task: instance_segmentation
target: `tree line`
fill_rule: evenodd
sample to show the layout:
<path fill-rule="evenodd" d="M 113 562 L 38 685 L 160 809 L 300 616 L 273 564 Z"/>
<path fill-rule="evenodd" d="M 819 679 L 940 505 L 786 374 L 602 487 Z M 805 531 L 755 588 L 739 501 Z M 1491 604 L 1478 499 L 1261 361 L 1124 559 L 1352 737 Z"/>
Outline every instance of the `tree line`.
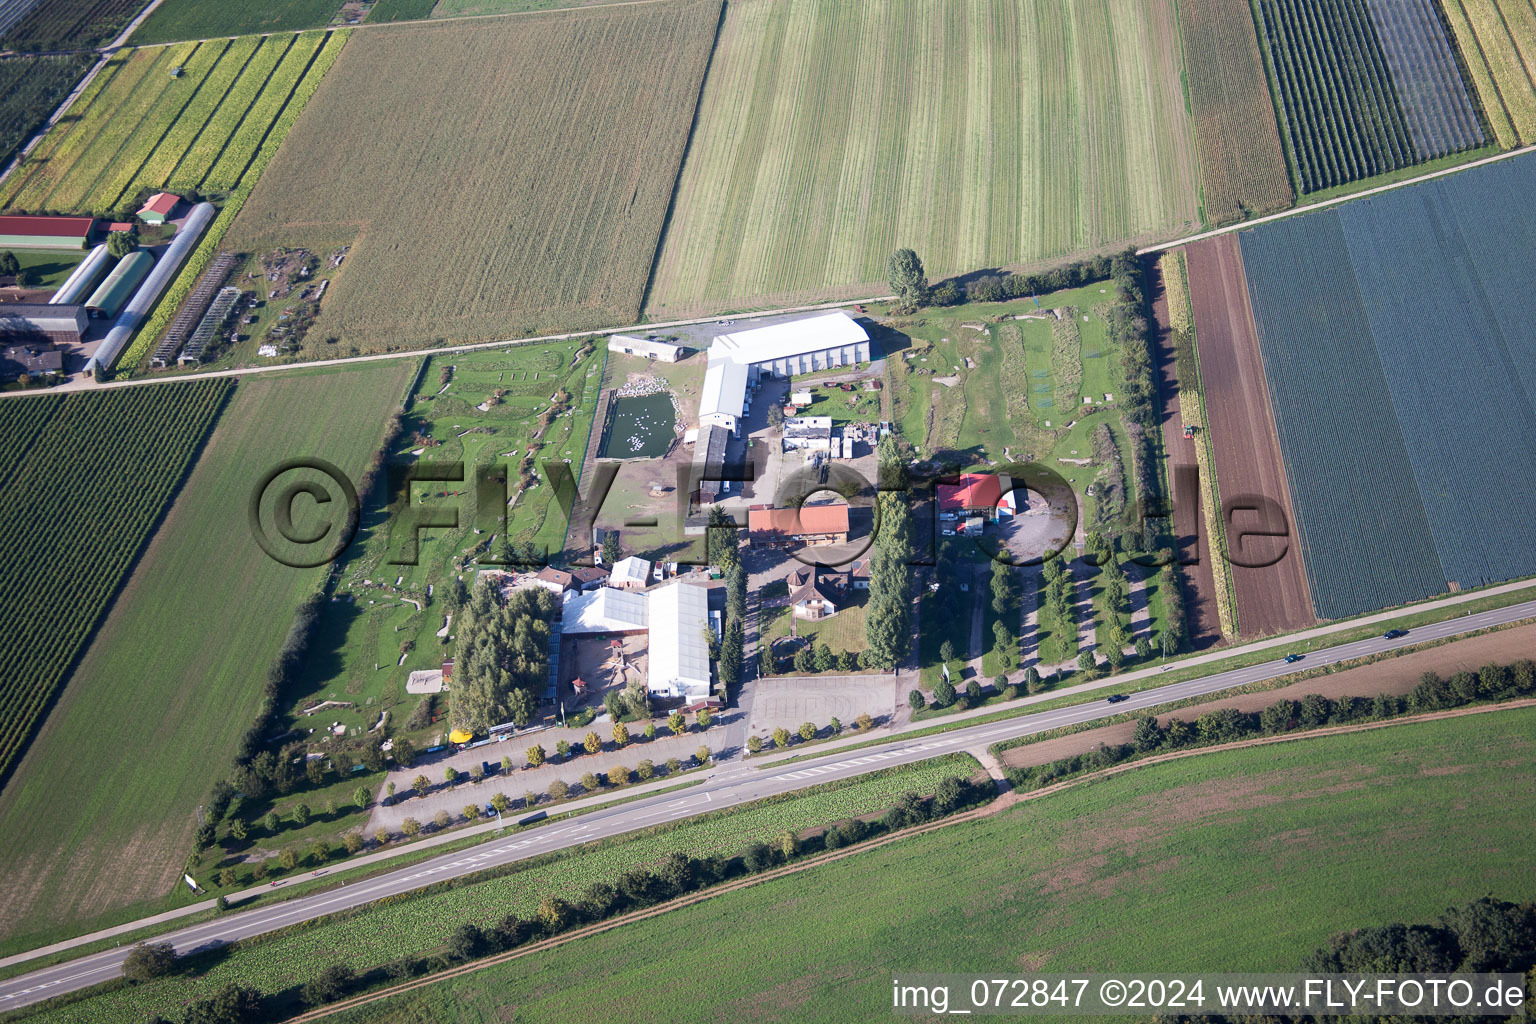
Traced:
<path fill-rule="evenodd" d="M 450 720 L 454 726 L 472 733 L 485 733 L 490 727 L 509 720 L 520 727 L 527 724 L 537 712 L 539 695 L 548 681 L 550 624 L 559 611 L 555 595 L 542 587 L 522 587 L 503 594 L 499 588 L 480 584 L 474 588 L 457 621 L 453 687 L 449 691 Z"/>
<path fill-rule="evenodd" d="M 1334 700 L 1319 694 L 1305 695 L 1300 701 L 1282 698 L 1258 712 L 1245 712 L 1232 708 L 1219 708 L 1200 715 L 1193 721 L 1170 716 L 1164 725 L 1151 715 L 1138 719 L 1130 743 L 1110 745 L 1038 765 L 1004 769 L 1009 781 L 1019 792 L 1038 789 L 1063 780 L 1168 751 L 1216 745 L 1245 739 L 1321 728 L 1325 726 L 1354 724 L 1445 710 L 1484 701 L 1508 699 L 1536 694 L 1536 662 L 1521 660 L 1509 665 L 1489 664 L 1474 672 L 1461 671 L 1447 678 L 1428 671 L 1405 697 L 1383 693 L 1373 698 L 1344 696 Z M 1022 741 L 997 744 L 996 752 L 1022 745 Z"/>

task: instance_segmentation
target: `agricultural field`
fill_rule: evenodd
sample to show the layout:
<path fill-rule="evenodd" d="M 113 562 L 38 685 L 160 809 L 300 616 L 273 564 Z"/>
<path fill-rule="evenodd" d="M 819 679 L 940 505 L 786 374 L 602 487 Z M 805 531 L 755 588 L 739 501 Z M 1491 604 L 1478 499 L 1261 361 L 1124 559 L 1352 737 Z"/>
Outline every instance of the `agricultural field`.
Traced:
<path fill-rule="evenodd" d="M 1275 212 L 1289 207 L 1294 199 L 1250 10 L 1246 4 L 1214 0 L 1182 0 L 1179 9 L 1191 113 L 1199 163 L 1204 220 L 1213 226 Z"/>
<path fill-rule="evenodd" d="M 164 0 L 161 4 L 132 35 L 131 42 L 138 46 L 208 38 L 275 33 L 283 33 L 322 28 L 331 22 L 341 6 L 341 0 L 265 0 L 261 3 L 229 3 L 224 0 Z"/>
<path fill-rule="evenodd" d="M 381 7 L 388 3 L 393 6 L 406 5 L 426 6 L 433 18 L 445 18 L 520 13 L 600 5 L 608 3 L 622 2 L 622 0 L 424 0 L 382 0 Z"/>
<path fill-rule="evenodd" d="M 437 0 L 378 0 L 366 19 L 370 23 L 417 20 L 428 18 L 432 14 Z"/>
<path fill-rule="evenodd" d="M 59 689 L 74 658 L 107 607 L 198 452 L 231 389 L 226 381 L 201 381 L 157 390 L 17 398 L 0 403 L 0 517 L 8 524 L 2 540 L 6 580 L 0 588 L 0 612 L 8 622 L 0 662 L 0 779 L 6 778 Z M 81 528 L 110 509 L 112 528 Z"/>
<path fill-rule="evenodd" d="M 391 538 L 387 520 L 368 525 L 341 563 L 335 597 L 321 612 L 313 647 L 318 653 L 301 671 L 293 688 L 291 725 L 302 721 L 296 709 L 325 699 L 349 705 L 327 709 L 326 716 L 360 736 L 387 711 L 398 732 L 422 698 L 405 692 L 410 671 L 440 667 L 449 650 L 442 601 L 445 585 L 456 576 L 473 583 L 473 556 L 484 549 L 490 533 L 497 533 L 495 557 L 508 559 L 507 539 L 521 552 L 529 543 L 558 555 L 565 541 L 567 520 L 542 469 L 542 462 L 570 460 L 573 473 L 579 472 L 592 425 L 606 349 L 585 352 L 579 342 L 432 357 L 421 377 L 398 441 L 389 454 L 393 463 L 464 463 L 466 481 L 417 486 L 417 492 L 440 496 L 426 504 L 434 509 L 458 509 L 458 528 L 420 530 L 417 565 L 387 564 L 401 549 L 399 537 Z M 475 496 L 475 469 L 498 464 L 507 478 L 510 523 L 486 526 L 484 514 L 494 523 L 501 509 L 479 510 Z M 556 411 L 549 397 L 561 391 L 567 396 Z M 411 734 L 425 748 L 426 734 Z"/>
<path fill-rule="evenodd" d="M 314 33 L 179 44 L 125 51 L 113 57 L 72 109 L 0 188 L 0 206 L 30 210 L 51 210 L 130 217 L 145 194 L 163 189 L 221 196 L 237 188 L 251 171 L 258 147 L 275 149 L 281 138 L 273 126 L 304 94 L 295 90 L 306 74 L 318 78 L 345 40 Z M 182 68 L 180 77 L 171 77 L 172 68 Z M 317 57 L 324 45 L 329 57 Z"/>
<path fill-rule="evenodd" d="M 0 36 L 0 49 L 40 52 L 66 50 L 88 50 L 110 43 L 146 4 L 146 0 L 43 0 Z"/>
<path fill-rule="evenodd" d="M 232 229 L 231 244 L 251 252 L 279 246 L 354 246 L 311 331 L 319 352 L 347 354 L 610 325 L 635 320 L 671 193 L 720 10 L 716 0 L 587 9 L 499 20 L 382 26 L 358 33 L 320 88 L 309 114 L 296 127 Z M 490 69 L 471 84 L 462 75 L 466 65 Z M 393 69 L 386 84 L 377 75 L 379 66 Z"/>
<path fill-rule="evenodd" d="M 0 166 L 4 166 L 62 102 L 90 66 L 90 58 L 79 56 L 20 56 L 0 59 Z"/>
<path fill-rule="evenodd" d="M 802 832 L 853 817 L 885 811 L 907 792 L 931 793 L 942 779 L 952 776 L 969 777 L 980 768 L 969 754 L 953 754 L 914 765 L 866 776 L 781 800 L 763 803 L 585 847 L 481 883 L 409 899 L 268 941 L 255 941 L 195 978 L 175 977 L 120 990 L 37 1017 L 38 1021 L 117 1022 L 177 1008 L 234 980 L 274 993 L 306 981 L 325 965 L 341 961 L 361 970 L 410 954 L 434 951 L 463 921 L 489 926 L 511 912 L 530 918 L 546 894 L 575 900 L 595 881 L 612 881 L 629 868 L 653 866 L 675 850 L 696 857 L 735 855 L 753 842 L 767 842 L 786 831 Z"/>
<path fill-rule="evenodd" d="M 1211 754 L 1136 770 L 779 879 L 335 1016 L 338 1024 L 404 1024 L 443 1019 L 480 1024 L 516 1018 L 553 1022 L 714 1021 L 724 1016 L 764 1021 L 842 1022 L 888 1013 L 892 964 L 937 964 L 956 972 L 997 972 L 997 964 L 1025 964 L 1030 972 L 1142 970 L 1150 947 L 1165 971 L 1290 971 L 1334 933 L 1387 922 L 1432 920 L 1448 906 L 1486 895 L 1521 902 L 1536 896 L 1526 850 L 1533 795 L 1526 781 L 1536 766 L 1536 712 L 1522 709 Z M 708 976 L 729 975 L 732 987 L 714 1000 L 679 1000 L 671 980 L 682 959 Z M 917 893 L 923 898 L 877 898 L 874 894 Z"/>
<path fill-rule="evenodd" d="M 1528 258 L 1536 236 L 1529 196 L 1536 185 L 1536 160 L 1528 155 L 1257 229 L 1241 235 L 1242 255 L 1316 612 L 1327 619 L 1536 573 L 1536 521 L 1508 510 L 1529 508 L 1536 496 L 1536 331 L 1521 304 L 1536 288 L 1536 268 Z M 1202 360 L 1207 353 L 1204 327 L 1200 329 Z"/>
<path fill-rule="evenodd" d="M 1180 81 L 1182 59 L 1172 1 L 1124 4 L 1095 0 L 1043 6 L 1022 0 L 924 0 L 918 3 L 788 4 L 748 0 L 728 6 L 645 309 L 657 319 L 886 293 L 886 260 L 897 245 L 917 250 L 932 278 L 1025 262 L 1198 229 L 1198 168 Z"/>
<path fill-rule="evenodd" d="M 1485 144 L 1477 108 L 1462 77 L 1446 33 L 1431 0 L 1326 0 L 1312 5 L 1289 0 L 1254 0 L 1257 22 L 1277 107 L 1282 113 L 1291 163 L 1302 193 L 1310 193 L 1389 172 Z"/>
<path fill-rule="evenodd" d="M 262 553 L 246 524 L 251 489 L 276 463 L 289 457 L 320 456 L 358 480 L 418 367 L 404 359 L 346 369 L 241 380 L 178 496 L 86 648 L 54 708 L 0 795 L 0 833 L 6 837 L 0 886 L 7 906 L 0 939 L 40 938 L 182 905 L 188 896 L 178 881 L 207 788 L 231 763 L 235 743 L 255 718 L 267 667 L 278 650 L 300 602 L 317 588 L 323 571 L 286 568 Z M 90 504 L 50 524 L 60 547 L 42 580 L 68 584 L 74 602 L 110 573 L 59 572 L 60 558 L 91 550 L 95 533 L 123 544 L 120 531 L 93 531 L 80 525 L 130 505 L 138 478 L 121 470 L 154 449 L 137 431 L 97 429 L 94 456 L 129 445 L 93 486 Z M 133 402 L 223 383 L 133 388 L 65 400 Z M 6 486 L 7 500 L 36 502 L 41 486 Z M 49 399 L 11 399 L 0 412 L 21 404 Z M 54 458 L 45 479 L 56 480 L 60 458 Z M 49 436 L 67 437 L 56 418 Z M 122 409 L 106 422 L 122 424 Z"/>
<path fill-rule="evenodd" d="M 1442 5 L 1499 146 L 1507 148 L 1536 141 L 1536 10 L 1515 0 L 1442 0 Z"/>

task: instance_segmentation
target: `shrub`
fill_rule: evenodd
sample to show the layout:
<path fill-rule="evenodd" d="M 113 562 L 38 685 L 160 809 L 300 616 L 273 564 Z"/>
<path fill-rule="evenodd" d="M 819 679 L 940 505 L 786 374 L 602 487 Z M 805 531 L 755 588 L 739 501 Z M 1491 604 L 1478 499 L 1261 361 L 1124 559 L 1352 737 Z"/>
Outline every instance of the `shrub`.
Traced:
<path fill-rule="evenodd" d="M 772 736 L 776 749 L 787 749 L 791 741 L 790 733 L 784 727 L 778 727 L 773 730 Z"/>
<path fill-rule="evenodd" d="M 585 793 L 592 793 L 597 791 L 599 787 L 599 783 L 596 775 L 592 772 L 587 772 L 582 775 L 579 781 Z"/>
<path fill-rule="evenodd" d="M 747 741 L 747 748 L 750 753 L 759 753 L 763 748 L 763 741 L 761 737 L 752 734 Z"/>
<path fill-rule="evenodd" d="M 856 720 L 856 724 L 860 732 L 866 732 L 873 727 L 874 723 L 872 717 L 867 713 L 861 713 Z"/>
<path fill-rule="evenodd" d="M 552 800 L 561 800 L 566 798 L 569 792 L 569 786 L 564 782 L 557 779 L 550 784 L 548 792 Z"/>
<path fill-rule="evenodd" d="M 921 691 L 914 688 L 909 693 L 909 705 L 913 711 L 923 711 L 926 707 L 926 701 Z"/>
<path fill-rule="evenodd" d="M 412 817 L 406 817 L 401 823 L 401 829 L 403 834 L 408 837 L 414 837 L 418 835 L 422 828 L 421 823 L 416 819 Z"/>
<path fill-rule="evenodd" d="M 933 706 L 939 709 L 946 708 L 952 705 L 956 698 L 956 692 L 952 684 L 946 679 L 941 679 L 934 685 L 933 700 Z"/>
<path fill-rule="evenodd" d="M 648 781 L 654 776 L 654 766 L 652 761 L 648 760 L 641 760 L 636 771 L 637 778 L 641 781 Z"/>
<path fill-rule="evenodd" d="M 434 816 L 434 823 L 438 830 L 446 829 L 451 821 L 451 817 L 446 810 L 439 810 Z"/>
<path fill-rule="evenodd" d="M 681 769 L 681 762 L 677 757 L 671 757 L 666 762 L 666 767 L 668 775 L 676 775 Z"/>
<path fill-rule="evenodd" d="M 127 955 L 122 964 L 123 975 L 131 982 L 143 982 L 166 976 L 174 971 L 177 957 L 173 946 L 170 942 L 160 943 L 148 943 L 140 942 Z"/>
<path fill-rule="evenodd" d="M 812 722 L 806 721 L 799 727 L 798 732 L 801 739 L 808 742 L 815 739 L 818 731 L 816 726 Z"/>
<path fill-rule="evenodd" d="M 617 786 L 621 786 L 628 783 L 630 774 L 629 770 L 626 766 L 620 765 L 615 765 L 608 770 L 607 775 L 607 779 L 610 785 Z"/>

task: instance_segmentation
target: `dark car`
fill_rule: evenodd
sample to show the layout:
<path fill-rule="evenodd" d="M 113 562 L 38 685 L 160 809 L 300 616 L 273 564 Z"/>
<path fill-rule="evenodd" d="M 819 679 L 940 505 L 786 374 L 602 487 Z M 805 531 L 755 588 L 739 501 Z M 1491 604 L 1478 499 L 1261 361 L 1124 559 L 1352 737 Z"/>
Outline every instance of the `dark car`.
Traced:
<path fill-rule="evenodd" d="M 1408 631 L 1403 629 L 1397 629 L 1395 628 L 1388 631 L 1383 635 L 1383 639 L 1390 640 L 1394 640 L 1408 635 Z"/>
<path fill-rule="evenodd" d="M 1129 695 L 1125 694 L 1114 694 L 1107 697 L 1107 702 L 1112 703 L 1117 703 L 1125 701 L 1129 699 Z"/>
<path fill-rule="evenodd" d="M 1290 664 L 1298 662 L 1304 658 L 1304 655 L 1297 653 L 1289 653 L 1284 658 L 1284 662 Z"/>

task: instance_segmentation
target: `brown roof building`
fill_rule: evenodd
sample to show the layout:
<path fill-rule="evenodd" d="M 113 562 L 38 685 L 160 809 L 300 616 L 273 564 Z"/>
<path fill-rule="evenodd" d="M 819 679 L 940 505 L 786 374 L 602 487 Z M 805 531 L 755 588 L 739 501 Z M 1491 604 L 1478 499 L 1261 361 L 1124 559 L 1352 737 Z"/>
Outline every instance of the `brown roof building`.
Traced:
<path fill-rule="evenodd" d="M 811 505 L 795 508 L 754 509 L 749 511 L 748 529 L 753 543 L 770 545 L 798 541 L 809 543 L 842 543 L 848 541 L 849 517 L 848 506 L 841 504 L 829 505 Z"/>

